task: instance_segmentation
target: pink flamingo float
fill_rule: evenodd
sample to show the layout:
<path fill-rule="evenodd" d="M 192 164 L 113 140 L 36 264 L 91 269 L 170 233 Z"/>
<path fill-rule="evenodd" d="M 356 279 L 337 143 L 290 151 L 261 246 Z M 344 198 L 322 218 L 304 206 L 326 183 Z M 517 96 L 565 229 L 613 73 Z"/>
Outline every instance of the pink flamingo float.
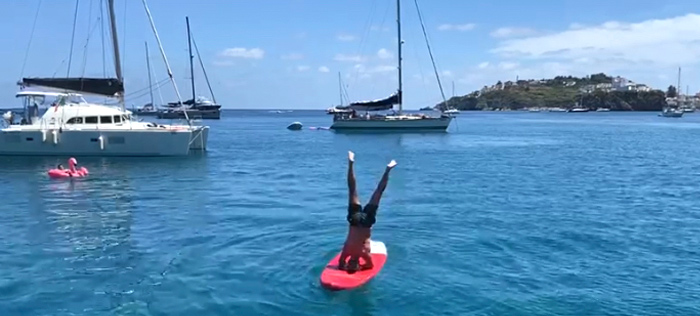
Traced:
<path fill-rule="evenodd" d="M 48 171 L 49 178 L 69 178 L 84 177 L 88 175 L 88 171 L 85 167 L 81 167 L 77 170 L 77 160 L 71 156 L 68 160 L 69 169 L 64 169 L 62 165 L 59 164 L 56 169 L 52 169 Z"/>

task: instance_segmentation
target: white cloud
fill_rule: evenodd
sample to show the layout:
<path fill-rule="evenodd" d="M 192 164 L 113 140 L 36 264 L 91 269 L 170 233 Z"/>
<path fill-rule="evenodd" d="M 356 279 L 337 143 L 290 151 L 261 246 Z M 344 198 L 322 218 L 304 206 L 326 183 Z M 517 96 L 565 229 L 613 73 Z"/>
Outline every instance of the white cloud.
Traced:
<path fill-rule="evenodd" d="M 346 42 L 353 41 L 357 39 L 358 38 L 352 35 L 346 34 L 341 34 L 336 37 L 337 39 L 337 40 Z"/>
<path fill-rule="evenodd" d="M 378 58 L 383 59 L 390 59 L 394 57 L 393 53 L 387 50 L 388 49 L 381 48 L 383 49 L 379 49 L 379 50 L 377 53 Z"/>
<path fill-rule="evenodd" d="M 499 68 L 504 70 L 508 70 L 515 69 L 519 66 L 519 63 L 515 62 L 500 62 L 498 65 Z"/>
<path fill-rule="evenodd" d="M 230 66 L 234 66 L 235 64 L 233 61 L 229 60 L 216 60 L 211 63 L 215 66 L 224 67 Z"/>
<path fill-rule="evenodd" d="M 691 84 L 690 91 L 697 91 L 698 85 L 684 78 L 695 78 L 700 75 L 700 69 L 697 65 L 700 55 L 700 14 L 689 14 L 675 17 L 632 22 L 611 21 L 594 25 L 570 24 L 559 29 L 525 35 L 526 31 L 502 30 L 493 34 L 501 37 L 491 52 L 494 58 L 475 64 L 454 79 L 466 89 L 475 89 L 501 81 L 520 79 L 537 79 L 550 78 L 560 75 L 584 76 L 601 72 L 614 76 L 622 76 L 637 82 L 647 84 L 654 88 L 663 89 L 675 83 L 678 66 L 683 68 L 683 80 Z"/>
<path fill-rule="evenodd" d="M 511 37 L 515 37 L 528 36 L 536 34 L 536 30 L 528 28 L 508 27 L 503 27 L 495 30 L 489 34 L 493 37 L 500 38 Z"/>
<path fill-rule="evenodd" d="M 296 67 L 296 70 L 300 72 L 302 72 L 306 71 L 310 69 L 310 67 L 306 65 L 300 65 Z"/>
<path fill-rule="evenodd" d="M 330 69 L 329 68 L 325 66 L 322 66 L 318 68 L 318 71 L 324 73 L 326 73 L 330 71 Z"/>
<path fill-rule="evenodd" d="M 449 77 L 451 77 L 453 75 L 452 71 L 446 70 L 442 72 L 442 76 Z"/>
<path fill-rule="evenodd" d="M 569 63 L 549 62 L 538 63 L 531 65 L 522 65 L 518 63 L 505 61 L 497 64 L 482 63 L 474 67 L 473 71 L 468 71 L 466 76 L 457 81 L 474 89 L 493 84 L 499 81 L 514 81 L 518 77 L 521 79 L 532 79 L 551 78 L 558 75 L 575 75 L 582 76 L 591 74 L 583 69 L 577 69 L 575 65 Z"/>
<path fill-rule="evenodd" d="M 300 60 L 304 58 L 304 55 L 297 53 L 289 53 L 291 54 L 286 54 L 281 56 L 281 59 L 286 60 Z"/>
<path fill-rule="evenodd" d="M 385 26 L 383 27 L 375 26 L 371 26 L 371 28 L 369 28 L 373 31 L 380 31 L 385 32 L 389 31 L 389 27 Z"/>
<path fill-rule="evenodd" d="M 396 66 L 388 65 L 380 65 L 369 67 L 368 67 L 363 64 L 357 64 L 353 67 L 356 72 L 362 74 L 369 74 L 384 73 L 396 71 Z"/>
<path fill-rule="evenodd" d="M 476 25 L 472 23 L 467 23 L 469 24 L 443 24 L 438 27 L 438 30 L 445 31 L 455 30 L 458 31 L 466 31 L 473 30 L 476 26 Z"/>
<path fill-rule="evenodd" d="M 235 48 L 228 48 L 223 50 L 219 55 L 223 57 L 239 58 L 254 59 L 262 59 L 265 53 L 263 49 L 257 48 L 242 48 L 239 47 Z"/>
<path fill-rule="evenodd" d="M 356 62 L 356 63 L 365 61 L 366 57 L 358 55 L 350 55 L 340 54 L 336 54 L 336 55 L 333 60 L 344 62 Z"/>
<path fill-rule="evenodd" d="M 667 67 L 690 63 L 696 63 L 700 58 L 700 14 L 688 14 L 687 15 L 664 19 L 648 20 L 636 23 L 627 23 L 612 21 L 596 26 L 570 29 L 545 35 L 503 41 L 492 52 L 512 58 L 530 59 L 539 60 L 546 59 L 551 60 L 584 61 L 600 63 L 601 61 L 614 62 L 621 64 L 644 64 L 645 68 L 655 65 Z"/>

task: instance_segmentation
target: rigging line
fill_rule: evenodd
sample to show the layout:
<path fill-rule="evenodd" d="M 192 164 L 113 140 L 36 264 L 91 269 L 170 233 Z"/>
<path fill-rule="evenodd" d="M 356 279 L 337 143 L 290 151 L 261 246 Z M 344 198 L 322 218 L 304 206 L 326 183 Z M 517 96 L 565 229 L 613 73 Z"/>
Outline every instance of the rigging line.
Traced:
<path fill-rule="evenodd" d="M 124 77 L 124 66 L 126 63 L 126 34 L 127 24 L 128 24 L 126 20 L 127 14 L 127 5 L 128 1 L 124 1 L 124 6 L 123 29 L 122 42 L 123 44 L 121 56 L 122 56 L 121 68 L 122 76 L 122 81 Z"/>
<path fill-rule="evenodd" d="M 428 88 L 427 86 L 425 73 L 422 67 L 422 63 L 420 61 L 417 45 L 409 45 L 416 61 L 415 63 L 417 66 L 420 74 L 420 78 L 421 84 L 424 90 L 428 92 Z"/>
<path fill-rule="evenodd" d="M 160 85 L 156 85 L 156 89 L 158 93 L 160 101 L 161 106 L 164 102 L 161 91 L 160 87 L 161 87 Z M 152 66 L 150 70 L 149 70 L 153 78 L 154 76 L 155 78 L 155 71 L 154 73 L 153 68 Z M 154 106 L 155 108 L 155 104 L 151 104 Z"/>
<path fill-rule="evenodd" d="M 79 1 L 81 0 L 76 0 L 75 10 L 74 12 L 73 29 L 71 38 L 70 51 L 68 60 L 67 75 L 66 77 L 70 77 L 70 71 L 72 60 L 74 41 L 76 28 L 79 5 Z"/>
<path fill-rule="evenodd" d="M 55 78 L 57 73 L 60 71 L 61 67 L 65 64 L 66 60 L 67 59 L 64 59 L 57 68 L 54 72 L 52 76 L 52 78 Z"/>
<path fill-rule="evenodd" d="M 195 50 L 201 67 L 210 92 L 212 97 L 212 101 L 216 104 L 216 100 L 206 71 L 197 45 L 194 37 L 195 36 L 190 33 Z"/>
<path fill-rule="evenodd" d="M 423 20 L 418 4 L 418 0 L 414 0 L 414 1 L 418 14 L 426 44 L 431 60 L 437 80 L 443 101 L 447 107 L 447 100 L 444 93 L 435 61 L 430 46 L 427 34 Z"/>
<path fill-rule="evenodd" d="M 96 29 L 97 25 L 92 26 L 89 24 L 87 36 L 85 44 L 83 48 L 83 61 L 82 65 L 81 76 L 84 76 L 86 68 L 87 61 L 88 55 L 88 47 L 90 38 L 95 29 Z M 89 13 L 88 17 L 88 21 L 92 20 L 93 0 L 90 0 Z M 99 24 L 99 17 L 97 21 Z"/>
<path fill-rule="evenodd" d="M 128 97 L 125 97 L 125 101 L 132 101 L 136 99 L 140 98 L 150 93 L 149 89 L 154 86 L 159 85 L 164 85 L 170 79 L 166 78 L 162 80 L 153 84 L 153 85 L 142 88 L 139 89 L 129 93 Z M 118 102 L 116 103 L 112 103 L 114 104 L 118 104 Z"/>
<path fill-rule="evenodd" d="M 360 46 L 359 44 L 357 55 L 361 56 L 364 49 L 365 43 L 369 29 L 371 28 L 371 24 L 373 20 L 375 8 L 376 8 L 376 0 L 371 3 L 372 4 L 370 14 L 365 22 L 363 35 L 360 39 Z M 354 70 L 355 70 L 353 74 L 351 74 L 351 78 L 354 84 L 356 84 L 358 80 L 360 67 L 355 67 Z"/>
<path fill-rule="evenodd" d="M 149 20 L 152 30 L 158 44 L 167 72 L 176 94 L 179 105 L 182 107 L 184 106 L 182 102 L 181 96 L 176 82 L 174 78 L 166 55 L 159 36 L 149 9 L 146 0 L 142 0 L 143 5 L 147 16 Z M 183 111 L 186 120 L 189 126 L 192 126 L 191 121 L 187 113 L 187 111 Z"/>
<path fill-rule="evenodd" d="M 148 90 L 153 87 L 159 85 L 161 85 L 165 83 L 170 79 L 166 78 L 157 82 L 152 85 L 146 86 L 146 87 L 135 90 L 134 91 L 129 93 L 130 97 L 128 98 L 133 98 L 130 96 L 144 92 L 149 92 Z"/>
<path fill-rule="evenodd" d="M 148 88 L 149 87 L 138 90 L 139 93 L 135 92 L 131 92 L 128 97 L 127 96 L 124 100 L 125 103 L 131 103 L 135 101 L 144 97 L 150 93 L 151 92 L 147 90 Z M 118 102 L 108 102 L 105 104 L 110 105 L 117 105 L 120 103 Z M 167 84 L 167 83 L 169 79 L 164 80 L 166 81 L 161 81 L 160 86 Z"/>
<path fill-rule="evenodd" d="M 104 26 L 105 21 L 104 18 L 104 0 L 100 0 L 100 22 L 102 53 L 102 61 L 103 73 L 103 77 L 106 77 L 106 61 L 105 42 L 105 38 L 104 33 L 105 35 Z"/>
<path fill-rule="evenodd" d="M 21 69 L 20 78 L 23 77 L 24 72 L 25 68 L 27 62 L 31 44 L 32 42 L 35 29 L 39 14 L 42 1 L 40 0 L 39 0 L 32 27 L 30 34 L 30 36 L 25 53 L 25 55 L 23 63 Z"/>

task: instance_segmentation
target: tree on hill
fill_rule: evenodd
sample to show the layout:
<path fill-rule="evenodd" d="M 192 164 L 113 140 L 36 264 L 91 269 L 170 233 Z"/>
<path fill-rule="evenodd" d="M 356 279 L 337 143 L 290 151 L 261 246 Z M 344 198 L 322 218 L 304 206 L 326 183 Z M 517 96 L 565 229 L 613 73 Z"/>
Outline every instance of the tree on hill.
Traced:
<path fill-rule="evenodd" d="M 671 98 L 677 97 L 678 94 L 677 91 L 676 87 L 672 85 L 670 85 L 667 90 L 666 93 L 666 97 Z"/>

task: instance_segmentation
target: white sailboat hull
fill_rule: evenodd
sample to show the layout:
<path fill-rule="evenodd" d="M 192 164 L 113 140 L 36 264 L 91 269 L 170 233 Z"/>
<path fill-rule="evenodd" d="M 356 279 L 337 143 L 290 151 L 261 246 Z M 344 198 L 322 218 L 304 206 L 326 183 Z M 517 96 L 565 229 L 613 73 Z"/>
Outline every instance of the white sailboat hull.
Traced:
<path fill-rule="evenodd" d="M 335 120 L 330 128 L 334 130 L 364 130 L 375 131 L 379 130 L 394 131 L 422 131 L 445 132 L 449 126 L 452 119 L 451 117 L 429 118 L 399 117 L 387 117 L 387 119 L 369 119 L 363 118 L 341 119 Z"/>
<path fill-rule="evenodd" d="M 0 156 L 63 156 L 67 155 L 88 156 L 183 156 L 188 155 L 190 150 L 205 150 L 208 137 L 208 127 L 192 130 L 183 129 L 177 130 L 149 130 L 145 131 L 123 130 L 89 130 L 49 129 L 45 130 L 31 129 L 15 129 L 11 128 L 3 129 L 0 133 Z"/>

